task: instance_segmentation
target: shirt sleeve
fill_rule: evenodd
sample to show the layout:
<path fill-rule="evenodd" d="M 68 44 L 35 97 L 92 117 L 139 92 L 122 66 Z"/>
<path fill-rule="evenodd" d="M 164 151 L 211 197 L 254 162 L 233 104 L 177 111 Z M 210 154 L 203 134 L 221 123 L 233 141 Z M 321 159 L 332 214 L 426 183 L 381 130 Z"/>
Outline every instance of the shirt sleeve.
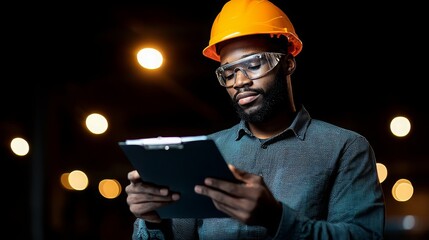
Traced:
<path fill-rule="evenodd" d="M 374 153 L 371 147 L 364 137 L 358 137 L 348 145 L 347 145 L 338 163 L 337 170 L 333 175 L 331 189 L 327 206 L 327 215 L 326 219 L 310 219 L 302 214 L 297 210 L 290 208 L 287 203 L 283 203 L 283 211 L 281 220 L 278 231 L 273 239 L 383 239 L 385 217 L 384 196 L 378 178 Z"/>
<path fill-rule="evenodd" d="M 167 239 L 162 229 L 166 227 L 161 227 L 161 224 L 159 224 L 159 227 L 149 229 L 146 224 L 144 220 L 137 218 L 134 223 L 133 229 L 132 240 L 150 240 L 154 239 L 159 240 L 163 240 Z M 168 223 L 163 223 L 164 226 Z"/>
<path fill-rule="evenodd" d="M 178 219 L 164 220 L 159 224 L 154 224 L 146 223 L 144 220 L 137 218 L 134 223 L 132 238 L 132 240 L 157 240 L 178 239 L 176 240 L 185 239 L 198 239 L 197 234 L 197 221 L 194 219 Z"/>

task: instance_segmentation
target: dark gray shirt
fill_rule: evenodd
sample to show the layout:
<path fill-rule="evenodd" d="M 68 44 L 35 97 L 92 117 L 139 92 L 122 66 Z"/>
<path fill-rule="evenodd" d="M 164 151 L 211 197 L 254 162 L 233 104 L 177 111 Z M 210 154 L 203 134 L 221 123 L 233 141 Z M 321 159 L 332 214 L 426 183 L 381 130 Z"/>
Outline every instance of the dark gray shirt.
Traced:
<path fill-rule="evenodd" d="M 175 239 L 225 240 L 232 239 L 378 239 L 383 239 L 385 215 L 385 208 L 382 189 L 377 176 L 375 155 L 368 141 L 362 136 L 355 132 L 312 118 L 303 106 L 291 125 L 283 132 L 269 139 L 263 140 L 256 138 L 249 130 L 243 121 L 232 127 L 209 135 L 216 143 L 227 162 L 242 170 L 263 176 L 265 182 L 276 198 L 283 206 L 282 218 L 276 236 L 269 236 L 265 228 L 258 226 L 247 226 L 231 218 L 197 219 L 175 219 L 164 222 L 162 231 L 158 229 L 149 230 L 142 219 L 137 219 L 134 226 L 133 239 L 171 239 L 173 234 Z"/>

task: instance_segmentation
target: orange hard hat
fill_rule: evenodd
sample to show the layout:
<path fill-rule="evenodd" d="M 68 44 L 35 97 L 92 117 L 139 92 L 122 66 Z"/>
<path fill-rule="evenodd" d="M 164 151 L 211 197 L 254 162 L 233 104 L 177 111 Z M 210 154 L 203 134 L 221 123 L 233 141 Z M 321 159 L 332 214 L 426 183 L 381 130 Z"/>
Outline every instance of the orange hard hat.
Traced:
<path fill-rule="evenodd" d="M 226 40 L 247 35 L 262 34 L 269 34 L 273 36 L 285 35 L 290 43 L 288 51 L 295 57 L 302 49 L 302 42 L 298 37 L 291 22 L 285 13 L 274 4 L 267 0 L 231 0 L 225 4 L 213 23 L 210 36 L 209 45 L 203 49 L 203 55 L 216 61 L 220 61 L 220 58 L 216 50 L 216 44 Z"/>

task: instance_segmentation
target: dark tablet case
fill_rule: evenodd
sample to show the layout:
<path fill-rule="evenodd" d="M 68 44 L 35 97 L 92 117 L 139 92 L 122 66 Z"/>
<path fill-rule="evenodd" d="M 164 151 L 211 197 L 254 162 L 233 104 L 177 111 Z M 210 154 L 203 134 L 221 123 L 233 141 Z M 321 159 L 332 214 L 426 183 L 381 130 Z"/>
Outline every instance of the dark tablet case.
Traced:
<path fill-rule="evenodd" d="M 238 182 L 233 176 L 216 145 L 213 140 L 207 139 L 187 142 L 183 142 L 178 144 L 138 145 L 129 145 L 124 142 L 119 142 L 119 145 L 136 170 L 138 171 L 143 181 L 150 182 L 162 186 L 168 186 L 171 191 L 180 192 L 181 196 L 180 200 L 169 205 L 161 207 L 157 211 L 161 218 L 205 218 L 228 217 L 227 215 L 216 209 L 212 201 L 209 197 L 199 195 L 194 192 L 194 186 L 198 184 L 202 185 L 205 177 L 210 177 Z"/>

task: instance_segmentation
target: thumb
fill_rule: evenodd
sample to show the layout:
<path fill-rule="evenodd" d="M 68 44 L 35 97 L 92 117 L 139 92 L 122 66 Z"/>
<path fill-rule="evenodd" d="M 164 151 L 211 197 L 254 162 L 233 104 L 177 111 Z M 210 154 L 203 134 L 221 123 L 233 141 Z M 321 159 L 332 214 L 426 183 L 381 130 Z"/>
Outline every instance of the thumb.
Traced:
<path fill-rule="evenodd" d="M 244 181 L 247 177 L 248 176 L 251 174 L 247 172 L 239 169 L 234 166 L 235 165 L 229 164 L 228 165 L 229 169 L 230 169 L 234 176 L 236 178 L 242 181 Z"/>

